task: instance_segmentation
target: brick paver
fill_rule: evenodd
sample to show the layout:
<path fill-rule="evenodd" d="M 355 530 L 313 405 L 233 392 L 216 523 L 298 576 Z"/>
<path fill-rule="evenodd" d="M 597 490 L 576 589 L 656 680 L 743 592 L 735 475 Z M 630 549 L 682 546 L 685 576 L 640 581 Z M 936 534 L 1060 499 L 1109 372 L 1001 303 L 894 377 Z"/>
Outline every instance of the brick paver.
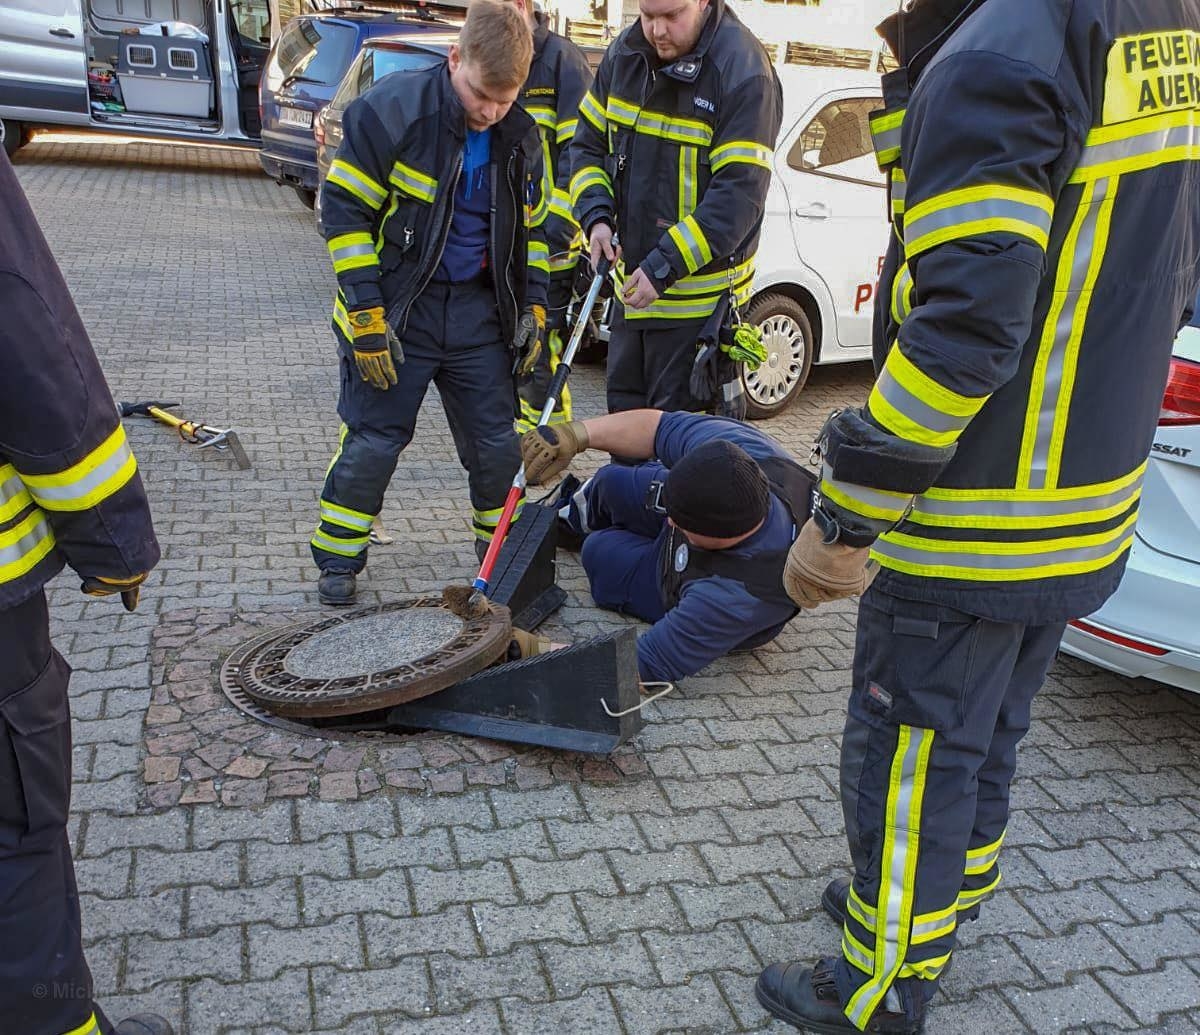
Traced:
<path fill-rule="evenodd" d="M 775 1031 L 752 998 L 756 969 L 780 956 L 834 951 L 839 937 L 816 903 L 824 882 L 846 866 L 835 772 L 854 621 L 850 603 L 802 616 L 771 646 L 721 663 L 648 711 L 646 731 L 612 764 L 441 735 L 372 744 L 332 743 L 254 727 L 213 694 L 212 662 L 260 625 L 312 613 L 314 570 L 307 552 L 317 490 L 335 442 L 336 357 L 327 324 L 332 275 L 309 213 L 259 173 L 252 153 L 142 144 L 78 143 L 47 136 L 20 152 L 16 168 L 73 288 L 118 399 L 179 399 L 188 415 L 238 427 L 255 466 L 249 473 L 183 445 L 162 427 L 128 421 L 165 553 L 135 616 L 81 596 L 69 573 L 51 587 L 56 642 L 74 666 L 75 794 L 71 832 L 78 860 L 84 928 L 100 997 L 113 1014 L 155 1007 L 186 1033 L 288 1033 Z M 1025 747 L 1005 865 L 1009 883 L 962 936 L 964 949 L 929 1020 L 930 1032 L 1195 1031 L 1200 1027 L 1199 701 L 1154 684 L 1128 681 L 1065 658 L 1053 669 Z M 397 544 L 374 551 L 363 589 L 367 604 L 434 591 L 473 572 L 464 480 L 433 392 L 384 511 Z M 768 429 L 801 455 L 828 410 L 864 397 L 870 372 L 862 367 L 818 369 L 797 405 Z M 564 554 L 560 578 L 571 599 L 547 627 L 559 639 L 618 627 L 622 619 L 593 610 L 577 560 Z M 583 367 L 573 381 L 581 414 L 602 408 L 601 373 Z"/>

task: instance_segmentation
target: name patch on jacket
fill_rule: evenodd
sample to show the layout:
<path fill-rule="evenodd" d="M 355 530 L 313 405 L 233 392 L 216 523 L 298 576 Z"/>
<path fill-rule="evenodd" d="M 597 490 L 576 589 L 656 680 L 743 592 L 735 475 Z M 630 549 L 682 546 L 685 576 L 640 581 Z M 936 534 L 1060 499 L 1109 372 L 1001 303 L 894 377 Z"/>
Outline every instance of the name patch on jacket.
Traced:
<path fill-rule="evenodd" d="M 1104 98 L 1103 123 L 1107 125 L 1179 110 L 1200 108 L 1200 33 L 1191 29 L 1123 37 L 1116 40 L 1109 53 Z"/>

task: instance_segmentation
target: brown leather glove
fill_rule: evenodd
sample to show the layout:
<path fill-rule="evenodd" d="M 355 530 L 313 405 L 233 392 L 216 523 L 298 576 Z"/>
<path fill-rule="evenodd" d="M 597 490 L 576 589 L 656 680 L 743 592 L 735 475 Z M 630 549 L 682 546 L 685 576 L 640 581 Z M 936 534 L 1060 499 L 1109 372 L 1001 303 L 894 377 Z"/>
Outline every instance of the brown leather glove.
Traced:
<path fill-rule="evenodd" d="M 97 597 L 111 596 L 119 593 L 126 611 L 133 612 L 138 605 L 140 597 L 140 586 L 146 579 L 149 573 L 141 573 L 127 578 L 117 578 L 97 576 L 85 576 L 81 584 L 81 591 L 87 595 Z"/>
<path fill-rule="evenodd" d="M 526 377 L 532 373 L 542 349 L 545 337 L 546 315 L 545 306 L 533 305 L 521 315 L 518 323 L 514 343 L 514 351 L 516 355 L 516 373 Z"/>
<path fill-rule="evenodd" d="M 814 608 L 823 603 L 861 594 L 868 588 L 878 571 L 878 564 L 869 560 L 869 549 L 852 547 L 837 543 L 825 544 L 816 522 L 810 520 L 804 524 L 789 551 L 784 572 L 784 588 L 791 600 L 802 609 Z"/>
<path fill-rule="evenodd" d="M 511 631 L 511 638 L 508 654 L 509 659 L 525 658 L 546 653 L 555 647 L 549 639 L 539 637 L 532 633 L 513 627 Z"/>
<path fill-rule="evenodd" d="M 520 442 L 522 458 L 528 484 L 537 486 L 545 483 L 566 469 L 577 454 L 587 449 L 589 445 L 589 435 L 583 422 L 573 421 L 565 424 L 537 427 L 523 435 Z"/>

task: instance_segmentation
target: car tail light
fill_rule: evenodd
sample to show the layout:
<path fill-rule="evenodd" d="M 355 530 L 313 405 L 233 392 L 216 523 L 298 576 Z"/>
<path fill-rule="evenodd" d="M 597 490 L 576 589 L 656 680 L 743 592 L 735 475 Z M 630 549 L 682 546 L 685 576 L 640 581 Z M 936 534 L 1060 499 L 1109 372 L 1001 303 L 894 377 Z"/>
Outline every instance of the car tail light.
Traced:
<path fill-rule="evenodd" d="M 1200 364 L 1179 358 L 1172 358 L 1169 375 L 1158 423 L 1164 425 L 1177 425 L 1200 424 Z"/>
<path fill-rule="evenodd" d="M 1083 620 L 1072 620 L 1067 624 L 1092 636 L 1137 652 L 1156 657 L 1162 657 L 1170 652 L 1166 649 L 1118 634 Z"/>

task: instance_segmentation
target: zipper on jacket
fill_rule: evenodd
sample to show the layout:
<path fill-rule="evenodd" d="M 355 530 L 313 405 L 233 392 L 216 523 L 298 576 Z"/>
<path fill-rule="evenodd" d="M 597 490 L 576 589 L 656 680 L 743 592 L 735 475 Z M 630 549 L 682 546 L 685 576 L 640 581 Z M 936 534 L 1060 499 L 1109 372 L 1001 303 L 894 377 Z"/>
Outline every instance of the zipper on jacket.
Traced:
<path fill-rule="evenodd" d="M 418 284 L 403 307 L 398 321 L 390 320 L 398 335 L 403 336 L 412 307 L 418 295 L 424 291 L 440 263 L 451 225 L 454 212 L 454 198 L 463 167 L 463 153 L 461 148 L 457 155 L 448 190 L 444 196 L 446 207 L 446 213 L 441 230 L 430 258 L 423 273 L 418 272 Z"/>

